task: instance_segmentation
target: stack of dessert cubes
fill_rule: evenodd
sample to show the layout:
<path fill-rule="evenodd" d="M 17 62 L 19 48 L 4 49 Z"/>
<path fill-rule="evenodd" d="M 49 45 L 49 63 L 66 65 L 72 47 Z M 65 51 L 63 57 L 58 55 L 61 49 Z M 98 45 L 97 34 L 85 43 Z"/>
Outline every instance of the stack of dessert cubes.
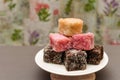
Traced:
<path fill-rule="evenodd" d="M 50 33 L 49 36 L 49 43 L 44 49 L 44 61 L 48 63 L 52 63 L 60 65 L 65 65 L 66 69 L 66 70 L 70 71 L 81 70 L 85 70 L 87 68 L 87 64 L 89 64 L 98 65 L 103 58 L 103 46 L 99 45 L 95 45 L 94 42 L 94 34 L 90 32 L 86 33 L 82 33 L 83 23 L 84 22 L 80 19 L 72 18 L 62 18 L 57 22 L 59 22 L 58 29 L 58 33 Z"/>

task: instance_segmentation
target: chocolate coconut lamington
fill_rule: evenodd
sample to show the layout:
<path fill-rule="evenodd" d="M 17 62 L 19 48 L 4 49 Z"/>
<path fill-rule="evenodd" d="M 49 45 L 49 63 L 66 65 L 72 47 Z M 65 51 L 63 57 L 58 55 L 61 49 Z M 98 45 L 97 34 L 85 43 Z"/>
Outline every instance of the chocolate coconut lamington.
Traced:
<path fill-rule="evenodd" d="M 55 52 L 50 45 L 47 45 L 44 49 L 44 61 L 49 63 L 62 64 L 63 62 L 63 58 L 62 60 L 63 54 L 65 52 Z"/>
<path fill-rule="evenodd" d="M 99 45 L 95 45 L 95 46 L 92 50 L 86 51 L 87 53 L 87 63 L 90 64 L 98 65 L 103 58 L 103 46 Z"/>
<path fill-rule="evenodd" d="M 87 56 L 85 51 L 78 50 L 72 49 L 65 52 L 65 61 L 64 61 L 66 69 L 69 71 L 79 70 L 83 70 L 86 69 L 86 65 L 87 63 L 86 58 Z"/>

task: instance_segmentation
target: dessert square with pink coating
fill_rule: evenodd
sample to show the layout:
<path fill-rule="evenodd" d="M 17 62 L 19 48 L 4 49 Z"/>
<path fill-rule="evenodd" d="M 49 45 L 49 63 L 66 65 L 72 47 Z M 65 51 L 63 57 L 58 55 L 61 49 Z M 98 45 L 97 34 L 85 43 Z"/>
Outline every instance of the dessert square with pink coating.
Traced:
<path fill-rule="evenodd" d="M 86 50 L 90 50 L 94 48 L 94 34 L 89 32 L 88 33 L 78 34 L 72 36 L 72 40 L 73 48 L 75 49 Z"/>
<path fill-rule="evenodd" d="M 55 33 L 50 33 L 49 37 L 50 39 L 50 44 L 52 47 L 54 51 L 59 52 L 67 50 L 71 48 L 71 38 L 61 35 L 63 34 Z"/>

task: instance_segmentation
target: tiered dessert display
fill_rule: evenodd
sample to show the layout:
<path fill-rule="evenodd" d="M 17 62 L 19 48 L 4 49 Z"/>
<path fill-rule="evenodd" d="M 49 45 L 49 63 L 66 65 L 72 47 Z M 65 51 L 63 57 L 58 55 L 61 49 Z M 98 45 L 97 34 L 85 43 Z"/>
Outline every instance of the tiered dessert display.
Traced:
<path fill-rule="evenodd" d="M 60 20 L 59 18 L 58 33 L 50 33 L 49 38 L 49 43 L 44 49 L 44 54 L 43 58 L 45 62 L 50 63 L 56 64 L 59 65 L 64 65 L 67 71 L 86 70 L 85 69 L 87 68 L 87 64 L 97 65 L 100 64 L 100 63 L 103 58 L 103 47 L 102 45 L 98 45 L 94 44 L 94 34 L 90 32 L 86 33 L 82 33 L 83 23 L 84 22 L 80 19 L 72 18 L 64 18 L 66 19 L 61 18 Z"/>

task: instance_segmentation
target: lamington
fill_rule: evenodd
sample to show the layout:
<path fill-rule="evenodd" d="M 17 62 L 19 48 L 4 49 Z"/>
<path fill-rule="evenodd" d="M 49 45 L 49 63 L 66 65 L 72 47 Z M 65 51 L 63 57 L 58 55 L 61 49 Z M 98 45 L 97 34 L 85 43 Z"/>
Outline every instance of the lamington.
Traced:
<path fill-rule="evenodd" d="M 47 45 L 44 49 L 44 58 L 43 56 L 44 61 L 48 63 L 61 64 L 63 63 L 63 56 L 64 52 L 55 52 L 50 45 Z"/>
<path fill-rule="evenodd" d="M 65 57 L 64 64 L 67 70 L 70 71 L 81 70 L 85 70 L 86 69 L 87 61 L 86 59 L 87 55 L 85 51 L 78 50 L 72 49 L 65 52 Z"/>
<path fill-rule="evenodd" d="M 90 64 L 98 65 L 103 58 L 103 46 L 101 45 L 95 45 L 95 46 L 92 50 L 86 51 L 87 53 L 87 63 Z"/>
<path fill-rule="evenodd" d="M 58 33 L 50 33 L 49 37 L 50 41 L 50 45 L 51 45 L 54 51 L 59 52 L 65 51 L 71 48 L 72 47 L 71 44 L 71 38 L 70 38 Z"/>
<path fill-rule="evenodd" d="M 75 49 L 77 49 L 80 50 L 78 49 L 83 50 L 90 50 L 94 48 L 94 34 L 90 32 L 86 33 L 78 34 L 72 36 L 72 42 L 74 50 Z"/>
<path fill-rule="evenodd" d="M 66 36 L 73 36 L 73 35 L 82 33 L 83 21 L 81 19 L 71 18 L 60 18 L 58 21 L 58 29 L 59 33 L 60 33 Z"/>

